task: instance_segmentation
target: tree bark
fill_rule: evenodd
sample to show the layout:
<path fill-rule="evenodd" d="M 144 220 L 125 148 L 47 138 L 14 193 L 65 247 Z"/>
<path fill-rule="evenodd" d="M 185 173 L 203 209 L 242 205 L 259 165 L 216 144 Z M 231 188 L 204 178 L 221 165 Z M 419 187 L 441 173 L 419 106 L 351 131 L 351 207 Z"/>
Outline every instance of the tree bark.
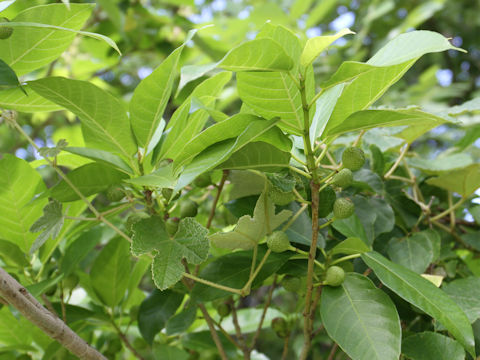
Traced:
<path fill-rule="evenodd" d="M 53 314 L 44 307 L 20 284 L 4 270 L 0 266 L 0 296 L 19 311 L 22 315 L 39 328 L 50 337 L 56 340 L 63 346 L 81 359 L 92 360 L 107 360 L 102 354 L 88 344 L 74 332 L 59 318 Z"/>

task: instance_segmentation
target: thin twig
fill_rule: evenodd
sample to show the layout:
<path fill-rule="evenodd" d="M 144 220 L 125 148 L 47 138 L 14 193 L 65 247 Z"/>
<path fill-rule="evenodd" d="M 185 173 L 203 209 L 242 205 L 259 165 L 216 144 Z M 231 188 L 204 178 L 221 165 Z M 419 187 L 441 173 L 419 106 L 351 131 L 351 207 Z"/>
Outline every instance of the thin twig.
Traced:
<path fill-rule="evenodd" d="M 137 352 L 135 348 L 133 348 L 125 334 L 124 334 L 115 322 L 113 318 L 112 317 L 111 322 L 112 324 L 115 329 L 121 340 L 130 351 L 137 359 L 141 360 L 145 360 L 145 358 Z"/>
<path fill-rule="evenodd" d="M 282 354 L 281 360 L 286 360 L 288 355 L 289 341 L 290 336 L 286 336 L 284 339 L 284 344 Z"/>
<path fill-rule="evenodd" d="M 208 220 L 207 221 L 206 228 L 210 230 L 211 224 L 215 215 L 216 208 L 222 191 L 226 180 L 228 175 L 228 170 L 224 170 L 222 178 L 219 184 L 218 183 L 218 188 L 217 193 L 211 208 Z"/>
<path fill-rule="evenodd" d="M 338 344 L 336 343 L 335 343 L 330 352 L 327 360 L 333 360 L 335 355 L 338 348 Z"/>
<path fill-rule="evenodd" d="M 402 160 L 406 154 L 409 148 L 410 144 L 408 143 L 406 143 L 399 156 L 393 165 L 389 170 L 384 176 L 385 179 L 387 179 L 392 175 L 399 165 Z"/>
<path fill-rule="evenodd" d="M 264 320 L 265 320 L 266 314 L 271 303 L 272 298 L 274 290 L 276 286 L 277 279 L 277 275 L 275 275 L 273 281 L 272 285 L 270 286 L 261 317 L 258 324 L 257 329 L 252 339 L 250 347 L 250 352 L 254 349 L 261 332 Z"/>

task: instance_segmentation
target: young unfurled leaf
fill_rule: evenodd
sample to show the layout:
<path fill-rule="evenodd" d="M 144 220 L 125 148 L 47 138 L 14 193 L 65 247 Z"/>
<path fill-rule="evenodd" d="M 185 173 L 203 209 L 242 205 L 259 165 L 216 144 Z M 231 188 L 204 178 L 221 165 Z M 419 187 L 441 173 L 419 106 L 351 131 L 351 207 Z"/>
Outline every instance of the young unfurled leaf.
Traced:
<path fill-rule="evenodd" d="M 163 220 L 158 217 L 151 217 L 140 221 L 133 225 L 133 232 L 131 252 L 137 256 L 154 251 L 158 252 L 155 256 L 152 265 L 152 269 L 153 279 L 156 285 L 160 290 L 164 290 L 173 285 L 181 279 L 184 271 L 182 263 L 182 259 L 186 259 L 189 263 L 197 265 L 206 260 L 209 250 L 209 244 L 207 236 L 208 230 L 202 226 L 192 218 L 185 218 L 180 222 L 178 230 L 173 239 L 169 237 Z"/>
<path fill-rule="evenodd" d="M 63 150 L 68 146 L 68 142 L 64 139 L 60 139 L 55 147 L 43 147 L 39 149 L 39 154 L 43 157 L 54 157 L 56 156 Z"/>
<path fill-rule="evenodd" d="M 272 201 L 262 193 L 257 201 L 254 212 L 253 217 L 246 215 L 241 217 L 238 222 L 236 227 L 233 231 L 225 233 L 217 233 L 210 236 L 210 239 L 215 246 L 232 250 L 237 249 L 242 249 L 247 250 L 252 248 L 267 234 L 269 234 L 290 217 L 292 213 L 288 210 L 282 210 L 279 214 L 275 214 L 275 207 Z"/>
<path fill-rule="evenodd" d="M 62 204 L 54 199 L 46 205 L 43 210 L 43 215 L 31 226 L 30 231 L 34 233 L 42 231 L 38 236 L 32 246 L 30 250 L 30 255 L 38 249 L 51 237 L 54 239 L 57 237 L 63 225 L 64 220 L 62 212 Z"/>

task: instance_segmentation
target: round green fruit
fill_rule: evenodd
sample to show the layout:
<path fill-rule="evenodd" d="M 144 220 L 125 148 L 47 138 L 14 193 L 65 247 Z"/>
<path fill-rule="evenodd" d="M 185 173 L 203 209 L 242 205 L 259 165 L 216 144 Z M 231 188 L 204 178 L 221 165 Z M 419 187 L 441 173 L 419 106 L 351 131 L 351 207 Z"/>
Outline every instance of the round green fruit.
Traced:
<path fill-rule="evenodd" d="M 180 216 L 181 218 L 190 217 L 194 217 L 197 215 L 198 211 L 198 206 L 194 201 L 190 200 L 184 200 L 180 205 Z"/>
<path fill-rule="evenodd" d="M 350 217 L 354 212 L 355 207 L 353 202 L 350 200 L 346 198 L 338 198 L 335 202 L 333 208 L 334 217 L 337 219 L 344 219 Z"/>
<path fill-rule="evenodd" d="M 229 315 L 231 311 L 230 305 L 226 303 L 222 303 L 218 305 L 216 309 L 217 313 L 223 318 Z"/>
<path fill-rule="evenodd" d="M 165 223 L 167 232 L 170 236 L 174 236 L 176 233 L 178 229 L 179 225 L 179 218 L 174 217 L 172 218 L 168 218 Z"/>
<path fill-rule="evenodd" d="M 342 163 L 344 168 L 348 168 L 352 171 L 356 171 L 363 167 L 363 166 L 365 162 L 365 155 L 363 151 L 359 148 L 355 147 L 350 147 L 346 149 L 345 149 L 342 155 Z"/>
<path fill-rule="evenodd" d="M 327 217 L 333 210 L 333 207 L 336 200 L 336 194 L 332 187 L 328 186 L 323 189 L 323 190 L 319 192 L 319 196 L 318 215 L 321 218 Z"/>
<path fill-rule="evenodd" d="M 194 180 L 194 184 L 196 187 L 203 188 L 204 188 L 212 184 L 210 173 L 204 173 L 200 175 Z"/>
<path fill-rule="evenodd" d="M 343 269 L 341 267 L 337 266 L 331 266 L 326 271 L 324 283 L 331 286 L 335 287 L 341 285 L 344 281 L 345 277 L 345 273 Z"/>
<path fill-rule="evenodd" d="M 117 186 L 112 186 L 108 188 L 107 191 L 106 195 L 109 201 L 114 202 L 115 202 L 119 201 L 125 197 L 125 194 L 121 187 Z"/>
<path fill-rule="evenodd" d="M 298 277 L 287 275 L 282 279 L 281 285 L 286 289 L 284 290 L 286 290 L 290 292 L 296 293 L 300 291 L 302 286 L 302 279 Z"/>
<path fill-rule="evenodd" d="M 285 338 L 289 336 L 290 333 L 288 324 L 286 320 L 281 317 L 277 317 L 272 320 L 271 325 L 272 330 L 276 333 L 277 336 L 281 338 Z"/>
<path fill-rule="evenodd" d="M 346 188 L 352 184 L 353 182 L 353 175 L 351 170 L 347 168 L 345 168 L 341 170 L 333 177 L 332 182 L 332 184 L 342 188 Z"/>
<path fill-rule="evenodd" d="M 267 236 L 267 245 L 272 252 L 279 253 L 286 251 L 291 247 L 290 242 L 285 232 L 281 231 L 276 231 L 271 234 Z"/>
<path fill-rule="evenodd" d="M 7 39 L 11 36 L 13 32 L 13 28 L 11 27 L 4 26 L 0 26 L 0 39 Z M 9 22 L 9 20 L 7 18 L 3 17 L 4 18 L 0 18 L 0 23 L 2 23 Z"/>

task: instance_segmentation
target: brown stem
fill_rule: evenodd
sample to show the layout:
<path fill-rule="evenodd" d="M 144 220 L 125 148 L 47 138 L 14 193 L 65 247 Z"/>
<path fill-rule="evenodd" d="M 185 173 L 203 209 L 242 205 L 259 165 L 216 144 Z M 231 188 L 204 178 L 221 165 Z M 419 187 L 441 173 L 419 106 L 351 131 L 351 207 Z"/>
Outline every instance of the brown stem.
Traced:
<path fill-rule="evenodd" d="M 267 311 L 271 303 L 272 298 L 274 290 L 276 286 L 277 278 L 276 274 L 273 281 L 273 282 L 269 290 L 265 304 L 263 310 L 257 329 L 252 339 L 250 347 L 250 351 L 252 351 L 255 347 L 257 341 L 260 335 L 261 330 L 266 316 Z"/>
<path fill-rule="evenodd" d="M 281 360 L 285 360 L 287 359 L 289 344 L 289 340 L 290 336 L 286 336 L 284 340 L 284 344 L 282 354 Z"/>
<path fill-rule="evenodd" d="M 0 295 L 20 312 L 26 318 L 38 327 L 50 337 L 56 340 L 63 346 L 75 355 L 81 359 L 92 360 L 108 360 L 95 349 L 89 345 L 66 325 L 63 321 L 56 316 L 52 314 L 45 308 L 20 284 L 2 268 L 0 268 Z"/>
<path fill-rule="evenodd" d="M 338 348 L 338 344 L 336 343 L 335 343 L 330 352 L 327 360 L 333 360 L 335 355 Z"/>
<path fill-rule="evenodd" d="M 313 339 L 313 327 L 315 316 L 315 311 L 317 307 L 321 296 L 322 286 L 318 286 L 316 291 L 314 300 L 313 301 L 311 308 L 310 315 L 310 338 Z"/>
<path fill-rule="evenodd" d="M 232 314 L 232 321 L 234 325 L 235 330 L 238 341 L 241 346 L 242 350 L 247 349 L 246 345 L 245 344 L 245 340 L 239 323 L 235 303 L 231 297 L 228 302 L 230 306 Z"/>
<path fill-rule="evenodd" d="M 119 336 L 121 340 L 130 351 L 137 359 L 141 360 L 145 360 L 145 358 L 136 351 L 130 343 L 127 337 L 126 336 L 117 325 L 113 319 L 112 320 L 112 324 Z"/>
<path fill-rule="evenodd" d="M 207 221 L 206 228 L 209 229 L 213 220 L 218 202 L 222 191 L 226 180 L 228 175 L 228 170 L 223 170 L 223 175 L 221 180 L 219 184 L 218 183 L 218 188 L 217 193 L 211 208 L 208 220 Z"/>

